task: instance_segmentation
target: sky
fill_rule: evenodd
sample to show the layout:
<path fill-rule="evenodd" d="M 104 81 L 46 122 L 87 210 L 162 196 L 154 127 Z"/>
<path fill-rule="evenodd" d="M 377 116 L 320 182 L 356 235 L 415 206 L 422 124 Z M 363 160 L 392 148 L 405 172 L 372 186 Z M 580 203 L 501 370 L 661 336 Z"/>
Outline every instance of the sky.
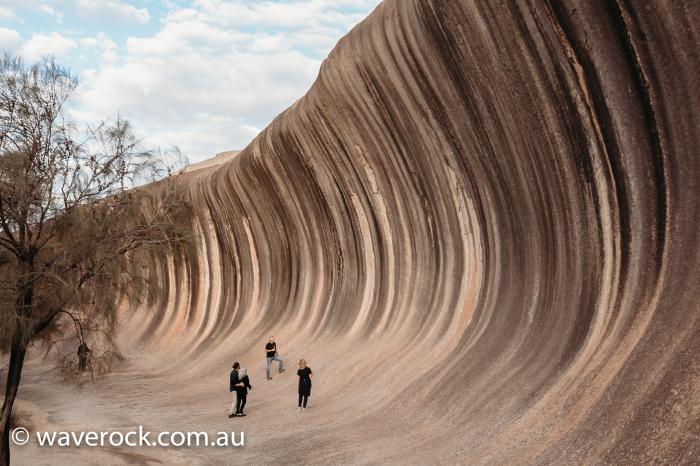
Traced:
<path fill-rule="evenodd" d="M 0 50 L 8 50 L 33 63 L 48 54 L 79 78 L 80 86 L 72 111 L 79 124 L 92 124 L 118 114 L 129 119 L 146 145 L 165 149 L 175 146 L 193 163 L 223 151 L 243 148 L 282 111 L 304 95 L 317 76 L 321 63 L 341 37 L 373 10 L 381 0 L 0 0 Z"/>

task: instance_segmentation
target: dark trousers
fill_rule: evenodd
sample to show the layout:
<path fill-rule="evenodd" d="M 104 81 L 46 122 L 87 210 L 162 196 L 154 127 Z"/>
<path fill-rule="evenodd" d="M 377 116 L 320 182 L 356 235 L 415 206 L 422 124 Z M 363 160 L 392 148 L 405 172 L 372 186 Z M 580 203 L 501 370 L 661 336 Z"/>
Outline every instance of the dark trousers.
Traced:
<path fill-rule="evenodd" d="M 301 407 L 303 402 L 303 407 L 306 408 L 308 399 L 308 395 L 305 395 L 299 394 L 299 399 L 298 406 Z"/>
<path fill-rule="evenodd" d="M 242 413 L 246 403 L 247 394 L 243 392 L 239 391 L 238 390 L 237 395 L 236 413 Z"/>

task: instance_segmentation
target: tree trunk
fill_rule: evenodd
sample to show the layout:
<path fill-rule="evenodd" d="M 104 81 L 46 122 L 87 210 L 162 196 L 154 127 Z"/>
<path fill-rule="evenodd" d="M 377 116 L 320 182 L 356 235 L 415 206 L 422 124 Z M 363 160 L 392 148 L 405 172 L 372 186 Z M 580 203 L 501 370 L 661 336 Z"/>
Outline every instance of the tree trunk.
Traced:
<path fill-rule="evenodd" d="M 7 374 L 7 378 L 4 401 L 0 421 L 0 466 L 9 466 L 10 462 L 10 424 L 13 406 L 19 386 L 22 369 L 27 349 L 28 339 L 20 319 L 18 317 L 12 343 L 10 361 Z"/>

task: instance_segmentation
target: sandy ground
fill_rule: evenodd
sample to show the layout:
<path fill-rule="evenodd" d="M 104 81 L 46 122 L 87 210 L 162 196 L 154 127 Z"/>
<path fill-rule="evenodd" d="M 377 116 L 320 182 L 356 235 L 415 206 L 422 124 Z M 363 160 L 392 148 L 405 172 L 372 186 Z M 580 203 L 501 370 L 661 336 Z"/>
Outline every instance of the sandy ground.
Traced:
<path fill-rule="evenodd" d="M 13 447 L 13 461 L 17 464 L 87 464 L 96 465 L 143 464 L 260 464 L 266 461 L 275 462 L 284 458 L 284 462 L 313 463 L 313 453 L 298 450 L 298 446 L 313 448 L 313 431 L 324 429 L 334 414 L 323 407 L 330 397 L 322 391 L 312 393 L 308 410 L 302 414 L 296 411 L 296 374 L 293 368 L 281 374 L 273 371 L 273 380 L 264 380 L 264 368 L 253 368 L 249 370 L 254 387 L 248 397 L 246 418 L 227 418 L 232 397 L 227 393 L 228 373 L 226 367 L 217 377 L 207 377 L 185 390 L 174 380 L 157 374 L 157 369 L 149 367 L 138 353 L 132 353 L 126 368 L 95 384 L 87 383 L 80 388 L 59 383 L 44 369 L 35 366 L 26 371 L 17 409 L 22 414 L 22 421 L 36 430 L 57 431 L 89 431 L 118 430 L 124 432 L 135 430 L 141 425 L 148 431 L 205 431 L 211 434 L 224 431 L 245 432 L 245 447 L 232 448 L 127 448 L 39 448 L 34 440 L 27 445 Z M 338 456 L 346 461 L 351 458 L 341 454 L 343 441 L 339 441 Z"/>
<path fill-rule="evenodd" d="M 40 448 L 34 439 L 27 445 L 13 447 L 13 462 L 24 465 L 55 464 L 88 464 L 92 465 L 145 464 L 397 464 L 416 463 L 411 443 L 422 444 L 420 434 L 412 438 L 409 421 L 419 433 L 433 422 L 429 414 L 416 418 L 417 409 L 409 403 L 399 410 L 394 407 L 380 415 L 374 410 L 387 405 L 386 397 L 399 396 L 385 388 L 391 386 L 401 389 L 402 383 L 391 385 L 404 370 L 405 365 L 400 358 L 384 360 L 368 360 L 365 353 L 350 355 L 339 349 L 331 349 L 332 339 L 319 340 L 310 345 L 299 340 L 284 338 L 288 371 L 278 374 L 274 363 L 271 381 L 265 380 L 264 338 L 256 352 L 253 340 L 245 339 L 243 345 L 251 350 L 239 352 L 241 360 L 248 369 L 253 388 L 248 397 L 245 418 L 227 418 L 232 399 L 228 392 L 229 348 L 217 348 L 203 358 L 203 364 L 189 364 L 181 369 L 166 357 L 135 350 L 127 353 L 127 362 L 108 378 L 81 386 L 61 384 L 51 376 L 49 367 L 36 360 L 30 363 L 24 375 L 17 408 L 23 424 L 35 431 L 132 431 L 143 425 L 145 431 L 157 432 L 166 431 L 245 432 L 245 446 L 233 448 L 134 448 L 130 447 L 110 448 Z M 304 358 L 314 361 L 314 384 L 307 412 L 297 412 L 297 387 L 296 364 L 302 349 Z M 363 387 L 355 389 L 346 381 L 367 378 Z M 386 351 L 387 345 L 375 345 L 377 352 Z M 230 347 L 236 353 L 238 344 Z"/>

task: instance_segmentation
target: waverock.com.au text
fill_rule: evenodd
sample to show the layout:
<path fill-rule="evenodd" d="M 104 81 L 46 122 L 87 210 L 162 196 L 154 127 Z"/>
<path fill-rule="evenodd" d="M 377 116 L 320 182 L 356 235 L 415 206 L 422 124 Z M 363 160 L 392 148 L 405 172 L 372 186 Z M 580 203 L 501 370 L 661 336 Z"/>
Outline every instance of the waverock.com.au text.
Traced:
<path fill-rule="evenodd" d="M 136 429 L 125 432 L 119 431 L 59 431 L 55 432 L 37 431 L 32 434 L 26 428 L 20 427 L 15 428 L 11 435 L 12 441 L 17 445 L 25 445 L 34 439 L 39 447 L 61 447 L 65 448 L 78 447 L 231 447 L 244 447 L 244 432 L 219 432 L 212 434 L 205 432 L 169 432 L 165 431 L 156 433 L 144 430 L 142 425 Z"/>

